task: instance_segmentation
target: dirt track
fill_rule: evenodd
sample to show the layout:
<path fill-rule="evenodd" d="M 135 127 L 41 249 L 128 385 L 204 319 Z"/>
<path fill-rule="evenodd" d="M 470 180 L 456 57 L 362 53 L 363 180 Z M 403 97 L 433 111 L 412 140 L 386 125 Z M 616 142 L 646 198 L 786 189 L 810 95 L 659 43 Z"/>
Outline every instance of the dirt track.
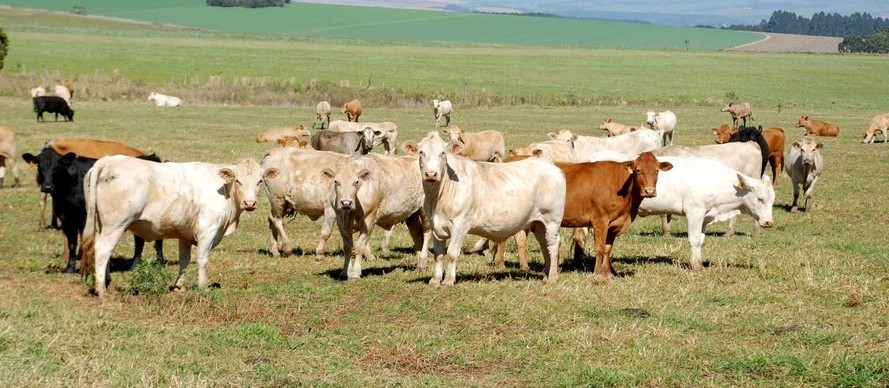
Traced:
<path fill-rule="evenodd" d="M 767 33 L 765 39 L 755 42 L 735 47 L 730 50 L 737 51 L 764 52 L 800 52 L 823 53 L 834 53 L 838 52 L 838 44 L 842 42 L 842 38 L 774 33 Z"/>

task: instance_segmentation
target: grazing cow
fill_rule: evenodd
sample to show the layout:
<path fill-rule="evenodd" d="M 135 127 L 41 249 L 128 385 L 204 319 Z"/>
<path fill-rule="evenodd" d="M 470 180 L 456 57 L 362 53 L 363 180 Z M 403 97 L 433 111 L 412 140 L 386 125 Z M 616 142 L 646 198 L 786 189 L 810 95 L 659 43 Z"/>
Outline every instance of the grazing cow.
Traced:
<path fill-rule="evenodd" d="M 4 126 L 0 126 L 0 188 L 2 188 L 4 184 L 6 172 L 8 168 L 12 173 L 14 178 L 14 187 L 20 187 L 20 171 L 16 163 L 16 137 L 15 132 L 12 128 Z"/>
<path fill-rule="evenodd" d="M 659 112 L 649 111 L 646 113 L 647 117 L 646 122 L 650 129 L 657 131 L 659 133 L 663 146 L 667 146 L 667 138 L 669 138 L 669 144 L 673 145 L 674 130 L 677 123 L 677 116 L 671 111 L 670 110 Z"/>
<path fill-rule="evenodd" d="M 154 163 L 125 156 L 109 156 L 99 160 L 87 174 L 85 190 L 87 217 L 82 246 L 84 271 L 94 263 L 97 295 L 102 298 L 106 291 L 108 259 L 125 229 L 147 240 L 179 238 L 179 274 L 175 285 L 180 291 L 185 288 L 185 271 L 191 259 L 191 245 L 197 246 L 198 288 L 205 289 L 208 283 L 206 269 L 210 252 L 223 238 L 236 230 L 241 213 L 253 211 L 256 207 L 258 186 L 262 183 L 262 172 L 259 165 L 253 159 L 246 159 L 235 165 L 200 163 Z"/>
<path fill-rule="evenodd" d="M 147 156 L 147 154 L 139 150 L 118 142 L 85 138 L 60 138 L 47 142 L 44 146 L 50 148 L 60 155 L 63 156 L 69 153 L 73 153 L 79 156 L 95 159 L 110 155 L 126 155 L 136 157 Z M 40 210 L 39 229 L 44 229 L 46 225 L 44 216 L 47 196 L 46 193 L 42 193 L 40 203 Z M 37 165 L 39 158 L 35 157 L 29 158 L 26 153 L 23 157 L 27 162 Z M 37 182 L 38 186 L 43 186 L 43 178 L 41 175 L 41 169 L 38 164 Z M 68 254 L 67 250 L 63 257 L 67 260 Z M 55 224 L 55 218 L 53 218 L 53 224 Z"/>
<path fill-rule="evenodd" d="M 75 88 L 73 82 L 68 79 L 58 79 L 57 82 L 58 84 L 56 88 L 56 95 L 60 96 L 64 98 L 65 96 L 60 93 L 58 86 L 62 86 L 66 89 L 61 92 L 67 95 L 67 100 L 70 104 L 70 100 L 73 99 L 75 92 Z"/>
<path fill-rule="evenodd" d="M 386 154 L 395 154 L 397 150 L 396 144 L 398 132 L 396 123 L 387 121 L 378 123 L 372 122 L 349 122 L 340 120 L 336 120 L 328 124 L 328 129 L 332 131 L 343 132 L 360 132 L 367 128 L 371 128 L 374 136 L 373 144 L 374 148 L 382 144 Z"/>
<path fill-rule="evenodd" d="M 694 271 L 703 269 L 703 261 L 701 249 L 705 239 L 704 228 L 711 223 L 727 220 L 741 213 L 752 215 L 761 227 L 773 227 L 772 208 L 775 197 L 774 190 L 768 178 L 756 179 L 712 159 L 692 157 L 659 157 L 660 161 L 669 162 L 673 165 L 673 169 L 660 174 L 657 184 L 657 197 L 643 199 L 640 205 L 638 216 L 659 215 L 670 215 L 685 216 L 687 220 L 688 240 L 691 247 L 690 265 Z"/>
<path fill-rule="evenodd" d="M 811 135 L 806 135 L 801 141 L 793 143 L 791 147 L 787 158 L 788 162 L 785 166 L 786 173 L 791 177 L 793 188 L 793 199 L 791 212 L 797 212 L 798 208 L 798 199 L 800 192 L 800 184 L 805 196 L 804 208 L 806 212 L 811 211 L 814 202 L 812 199 L 814 187 L 820 176 L 823 170 L 824 164 L 820 151 L 823 147 L 823 144 L 817 143 Z"/>
<path fill-rule="evenodd" d="M 755 121 L 752 115 L 752 110 L 750 102 L 737 103 L 729 102 L 722 107 L 721 112 L 727 112 L 731 114 L 732 120 L 732 126 L 737 126 L 739 119 L 743 120 L 743 126 L 747 127 L 747 120 L 748 116 L 751 121 Z"/>
<path fill-rule="evenodd" d="M 316 118 L 312 126 L 314 130 L 316 123 L 320 122 L 320 129 L 325 129 L 325 120 L 329 129 L 330 122 L 331 104 L 327 101 L 321 101 L 316 105 L 315 110 L 316 114 Z"/>
<path fill-rule="evenodd" d="M 639 127 L 627 125 L 615 122 L 613 122 L 611 118 L 607 118 L 601 125 L 600 123 L 599 129 L 607 131 L 608 137 L 611 137 L 626 134 L 637 130 Z"/>
<path fill-rule="evenodd" d="M 870 122 L 863 138 L 862 143 L 872 143 L 878 131 L 882 134 L 884 143 L 889 144 L 889 113 L 885 114 L 874 116 Z"/>
<path fill-rule="evenodd" d="M 807 135 L 834 137 L 838 136 L 839 129 L 836 125 L 829 123 L 813 119 L 810 119 L 808 115 L 805 115 L 800 117 L 796 124 L 796 128 L 805 128 Z"/>
<path fill-rule="evenodd" d="M 328 130 L 318 130 L 311 138 L 310 143 L 313 149 L 324 151 L 329 151 L 352 155 L 361 155 L 366 154 L 372 151 L 374 143 L 373 130 L 368 127 L 359 132 L 340 132 Z"/>
<path fill-rule="evenodd" d="M 335 212 L 329 200 L 326 183 L 321 172 L 329 166 L 333 166 L 337 161 L 347 158 L 347 155 L 332 152 L 287 148 L 277 148 L 269 151 L 261 161 L 261 165 L 270 205 L 270 213 L 268 220 L 270 235 L 270 253 L 275 257 L 280 256 L 282 250 L 288 256 L 292 250 L 292 245 L 283 223 L 284 216 L 294 217 L 298 214 L 307 215 L 312 221 L 322 218 L 321 236 L 315 252 L 315 257 L 322 257 L 325 253 L 327 240 L 330 236 L 335 220 Z"/>
<path fill-rule="evenodd" d="M 423 211 L 424 196 L 420 175 L 416 173 L 417 157 L 402 157 L 371 154 L 339 160 L 332 168 L 326 168 L 321 172 L 328 183 L 330 205 L 335 209 L 338 227 L 343 240 L 344 262 L 340 277 L 344 279 L 357 279 L 361 277 L 362 261 L 366 254 L 369 260 L 374 260 L 370 247 L 370 239 L 374 226 L 378 225 L 387 230 L 402 222 L 407 224 L 417 253 L 418 267 L 424 267 L 427 261 L 429 237 L 428 222 Z M 353 235 L 356 231 L 359 234 L 357 244 L 353 244 Z"/>
<path fill-rule="evenodd" d="M 182 100 L 178 97 L 153 92 L 148 95 L 148 101 L 154 101 L 157 106 L 161 106 L 176 107 L 181 106 Z"/>
<path fill-rule="evenodd" d="M 46 95 L 46 91 L 44 87 L 43 86 L 39 86 L 36 88 L 34 88 L 30 90 L 30 95 L 32 98 Z"/>
<path fill-rule="evenodd" d="M 573 163 L 575 160 L 574 152 L 569 143 L 559 140 L 549 140 L 542 142 L 532 143 L 526 146 L 521 146 L 508 150 L 510 157 L 523 156 L 533 156 L 546 159 L 555 162 Z"/>
<path fill-rule="evenodd" d="M 445 120 L 445 127 L 449 126 L 451 115 L 453 110 L 451 101 L 447 100 L 443 100 L 433 99 L 433 108 L 435 120 L 434 125 L 439 126 L 441 119 L 444 118 Z"/>
<path fill-rule="evenodd" d="M 362 113 L 362 107 L 360 101 L 356 99 L 354 99 L 343 104 L 341 112 L 346 115 L 347 121 L 353 122 L 357 122 Z"/>
<path fill-rule="evenodd" d="M 58 121 L 58 115 L 62 114 L 66 121 L 73 121 L 74 111 L 69 106 L 66 100 L 57 96 L 39 96 L 33 98 L 34 111 L 37 113 L 37 122 L 44 121 L 43 113 L 46 112 L 55 114 L 55 121 Z"/>
<path fill-rule="evenodd" d="M 505 143 L 503 135 L 499 131 L 489 130 L 478 132 L 468 132 L 458 127 L 449 127 L 446 129 L 442 129 L 442 133 L 448 136 L 452 141 L 461 143 L 460 154 L 474 161 L 501 162 L 505 157 Z"/>
<path fill-rule="evenodd" d="M 764 130 L 760 127 L 755 131 L 761 133 L 763 140 L 768 148 L 767 162 L 771 165 L 772 179 L 773 186 L 778 184 L 778 177 L 783 169 L 784 159 L 785 134 L 783 129 L 779 127 L 771 127 Z M 719 128 L 712 128 L 715 138 L 717 144 L 727 143 L 731 141 L 754 141 L 761 145 L 757 136 L 751 133 L 745 134 L 741 134 L 738 127 L 733 128 L 726 124 L 722 124 Z"/>
<path fill-rule="evenodd" d="M 673 166 L 667 162 L 661 162 L 650 152 L 640 154 L 635 160 L 624 162 L 607 161 L 580 163 L 555 163 L 566 177 L 567 188 L 564 215 L 561 223 L 561 227 L 578 228 L 592 227 L 594 231 L 596 254 L 594 274 L 612 278 L 615 273 L 611 265 L 611 251 L 616 238 L 625 232 L 636 217 L 641 200 L 657 195 L 656 187 L 659 171 L 669 171 Z M 574 259 L 577 264 L 583 259 L 584 245 L 584 234 L 581 229 L 575 229 Z M 516 235 L 516 240 L 519 247 L 519 257 L 523 267 L 527 266 L 524 245 L 524 230 Z M 502 264 L 502 245 L 498 249 L 498 264 Z"/>
<path fill-rule="evenodd" d="M 565 206 L 566 179 L 559 169 L 547 161 L 532 158 L 512 163 L 494 163 L 476 162 L 464 157 L 455 155 L 464 145 L 459 142 L 444 143 L 436 132 L 432 132 L 418 144 L 419 164 L 425 198 L 424 209 L 429 219 L 434 240 L 435 268 L 429 283 L 433 285 L 453 285 L 456 278 L 456 263 L 466 234 L 478 235 L 498 243 L 522 230 L 531 228 L 540 244 L 544 259 L 544 281 L 555 282 L 558 276 L 558 260 L 559 230 Z M 443 257 L 446 252 L 448 256 L 447 275 L 443 266 Z M 445 253 L 445 242 L 450 239 Z"/>
<path fill-rule="evenodd" d="M 635 155 L 656 149 L 660 146 L 660 135 L 655 131 L 646 128 L 642 128 L 628 134 L 620 136 L 604 138 L 589 136 L 581 136 L 574 134 L 568 130 L 561 130 L 557 132 L 549 132 L 548 135 L 550 139 L 563 141 L 570 145 L 573 151 L 576 162 L 583 162 L 592 161 L 588 158 L 601 151 L 615 151 L 626 154 Z"/>
<path fill-rule="evenodd" d="M 748 176 L 761 177 L 763 173 L 763 151 L 757 143 L 746 141 L 736 141 L 727 143 L 697 146 L 668 146 L 654 150 L 654 154 L 659 157 L 665 156 L 698 157 L 717 160 L 730 167 Z M 662 233 L 666 236 L 670 234 L 670 215 L 662 215 Z M 731 217 L 725 235 L 729 237 L 734 235 L 737 217 Z M 759 234 L 759 228 L 754 226 L 754 234 Z"/>
<path fill-rule="evenodd" d="M 48 143 L 37 156 L 28 153 L 24 154 L 23 159 L 38 166 L 38 182 L 41 192 L 48 193 L 52 198 L 53 202 L 52 212 L 53 218 L 59 220 L 61 229 L 66 239 L 62 256 L 62 260 L 68 261 L 64 273 L 74 273 L 76 268 L 76 262 L 79 257 L 77 250 L 78 237 L 83 233 L 87 216 L 86 211 L 84 193 L 84 181 L 86 173 L 95 163 L 97 159 L 81 157 L 72 152 L 60 154 Z M 137 266 L 141 258 L 144 242 L 141 238 L 136 237 L 133 267 Z M 163 261 L 162 241 L 158 240 L 155 245 L 159 261 Z M 149 156 L 141 157 L 159 163 L 160 159 L 153 155 Z"/>
<path fill-rule="evenodd" d="M 299 138 L 302 137 L 309 137 L 311 134 L 302 124 L 295 127 L 273 128 L 268 130 L 256 136 L 255 140 L 257 143 L 266 142 L 277 142 L 284 138 L 291 137 Z"/>

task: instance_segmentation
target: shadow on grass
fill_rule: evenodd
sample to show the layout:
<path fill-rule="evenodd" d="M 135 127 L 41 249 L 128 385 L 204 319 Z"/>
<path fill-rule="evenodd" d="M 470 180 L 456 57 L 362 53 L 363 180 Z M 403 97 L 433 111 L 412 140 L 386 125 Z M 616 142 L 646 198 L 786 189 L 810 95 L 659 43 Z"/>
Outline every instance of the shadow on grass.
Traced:
<path fill-rule="evenodd" d="M 666 237 L 668 236 L 663 236 L 661 232 L 657 231 L 643 231 L 638 233 L 639 236 L 650 237 Z M 705 236 L 718 237 L 723 237 L 727 234 L 723 231 L 705 231 Z M 671 232 L 670 237 L 687 238 L 688 236 L 687 232 Z M 734 236 L 747 236 L 748 234 L 736 230 Z"/>
<path fill-rule="evenodd" d="M 384 276 L 394 271 L 401 270 L 405 272 L 414 271 L 416 267 L 408 265 L 398 264 L 384 267 L 377 267 L 363 268 L 361 274 L 362 278 L 377 276 Z M 342 270 L 341 266 L 318 273 L 318 275 L 324 275 L 335 280 L 347 280 L 344 278 L 340 277 Z"/>

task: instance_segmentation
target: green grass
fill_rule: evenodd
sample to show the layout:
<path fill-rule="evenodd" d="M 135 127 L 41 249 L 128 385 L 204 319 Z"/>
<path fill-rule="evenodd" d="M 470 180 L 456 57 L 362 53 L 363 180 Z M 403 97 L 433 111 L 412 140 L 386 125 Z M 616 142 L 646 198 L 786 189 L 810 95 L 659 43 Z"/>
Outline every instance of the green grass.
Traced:
<path fill-rule="evenodd" d="M 614 48 L 684 49 L 686 38 L 690 41 L 689 50 L 715 50 L 728 48 L 760 39 L 762 34 L 724 30 L 557 18 L 527 17 L 507 15 L 475 14 L 448 12 L 296 3 L 280 8 L 251 9 L 207 7 L 205 1 L 168 0 L 147 2 L 136 1 L 82 0 L 44 2 L 3 0 L 0 4 L 70 12 L 73 6 L 85 6 L 88 14 L 239 33 L 277 35 L 295 37 L 315 37 L 388 41 L 501 44 L 527 44 L 544 46 Z"/>
<path fill-rule="evenodd" d="M 595 127 L 606 117 L 629 123 L 641 121 L 649 102 L 659 101 L 680 116 L 676 139 L 681 144 L 711 144 L 710 128 L 729 119 L 719 109 L 728 91 L 753 102 L 758 124 L 784 126 L 790 142 L 802 136 L 792 125 L 803 112 L 839 124 L 841 137 L 821 139 L 827 168 L 816 190 L 816 210 L 795 215 L 784 210 L 792 195 L 786 175 L 777 188 L 776 227 L 753 239 L 750 218 L 740 220 L 736 237 L 723 238 L 724 223 L 709 227 L 703 254 L 710 267 L 699 273 L 689 272 L 685 222 L 675 221 L 673 237 L 658 237 L 659 219 L 641 218 L 614 245 L 615 267 L 623 276 L 601 284 L 590 273 L 564 268 L 556 285 L 541 284 L 539 246 L 529 243 L 533 272 L 519 271 L 513 242 L 508 243 L 508 269 L 496 270 L 485 256 L 461 256 L 456 286 L 434 288 L 425 284 L 431 273 L 414 271 L 408 233 L 399 226 L 393 239 L 394 254 L 366 264 L 364 278 L 350 283 L 333 280 L 342 264 L 340 236 L 332 236 L 327 257 L 317 262 L 310 254 L 277 259 L 267 255 L 266 201 L 212 252 L 207 275 L 222 288 L 197 291 L 195 264 L 189 267 L 185 293 L 118 293 L 104 302 L 87 295 L 80 278 L 58 274 L 62 240 L 57 232 L 37 231 L 37 192 L 33 168 L 23 167 L 23 188 L 0 188 L 0 382 L 4 386 L 708 386 L 884 386 L 888 384 L 886 336 L 889 319 L 889 245 L 881 235 L 889 220 L 878 204 L 889 183 L 879 171 L 889 155 L 889 145 L 858 143 L 870 117 L 885 112 L 888 91 L 873 80 L 887 78 L 883 57 L 669 52 L 511 47 L 438 49 L 411 45 L 352 46 L 349 42 L 282 42 L 238 36 L 233 42 L 208 32 L 176 39 L 168 29 L 146 25 L 113 36 L 116 27 L 90 29 L 47 18 L 6 29 L 15 45 L 0 79 L 0 123 L 17 129 L 19 153 L 37 151 L 48 138 L 80 135 L 119 140 L 174 161 L 228 162 L 263 155 L 267 145 L 252 142 L 256 134 L 276 125 L 309 124 L 314 115 L 310 104 L 228 104 L 211 99 L 172 110 L 154 107 L 140 94 L 103 100 L 114 84 L 95 81 L 93 68 L 114 69 L 103 62 L 112 59 L 129 74 L 148 74 L 155 63 L 143 52 L 169 53 L 176 66 L 208 67 L 204 47 L 245 48 L 229 52 L 225 75 L 284 79 L 304 70 L 324 85 L 391 72 L 374 90 L 390 88 L 402 71 L 416 77 L 419 93 L 431 95 L 448 77 L 435 70 L 444 61 L 465 80 L 470 95 L 490 86 L 499 95 L 604 96 L 619 88 L 638 102 L 502 105 L 458 104 L 452 122 L 469 129 L 496 129 L 506 133 L 508 146 L 540 140 L 553 128 L 600 135 Z M 51 56 L 53 40 L 92 50 L 69 56 L 70 75 L 93 90 L 76 102 L 74 123 L 36 123 L 24 87 L 46 79 L 14 71 L 15 62 L 36 63 Z M 432 127 L 428 103 L 365 105 L 367 120 L 398 122 L 401 140 L 417 140 Z M 176 264 L 159 271 L 112 272 L 112 284 L 119 288 L 144 286 L 149 290 L 176 272 Z M 300 216 L 286 226 L 295 244 L 305 252 L 313 252 L 320 225 Z M 132 75 L 133 91 L 167 86 L 196 97 L 209 93 L 205 83 L 170 84 L 150 77 Z M 348 55 L 292 67 L 285 60 L 330 52 L 360 51 L 369 62 L 357 71 Z M 545 54 L 571 64 L 554 73 L 534 54 Z M 117 264 L 132 254 L 132 240 L 124 237 L 115 252 Z M 648 80 L 655 73 L 670 75 L 654 88 Z M 167 258 L 176 257 L 176 242 L 166 242 Z M 351 86 L 343 89 L 368 94 L 367 87 Z M 266 91 L 280 100 L 288 92 Z M 565 242 L 560 257 L 571 257 Z"/>

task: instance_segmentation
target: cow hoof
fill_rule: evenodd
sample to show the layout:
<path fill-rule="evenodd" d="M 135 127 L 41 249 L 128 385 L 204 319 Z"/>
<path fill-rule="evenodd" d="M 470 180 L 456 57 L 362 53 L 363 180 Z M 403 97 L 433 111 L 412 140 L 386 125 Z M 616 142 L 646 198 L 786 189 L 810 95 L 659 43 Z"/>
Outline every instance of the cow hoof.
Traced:
<path fill-rule="evenodd" d="M 74 274 L 78 272 L 73 268 L 69 267 L 66 267 L 63 272 L 65 274 Z"/>
<path fill-rule="evenodd" d="M 798 211 L 798 207 L 794 206 L 791 209 L 791 213 L 797 213 Z"/>
<path fill-rule="evenodd" d="M 181 293 L 187 291 L 187 289 L 185 286 L 181 285 L 175 285 L 171 287 L 171 291 L 178 293 Z"/>

